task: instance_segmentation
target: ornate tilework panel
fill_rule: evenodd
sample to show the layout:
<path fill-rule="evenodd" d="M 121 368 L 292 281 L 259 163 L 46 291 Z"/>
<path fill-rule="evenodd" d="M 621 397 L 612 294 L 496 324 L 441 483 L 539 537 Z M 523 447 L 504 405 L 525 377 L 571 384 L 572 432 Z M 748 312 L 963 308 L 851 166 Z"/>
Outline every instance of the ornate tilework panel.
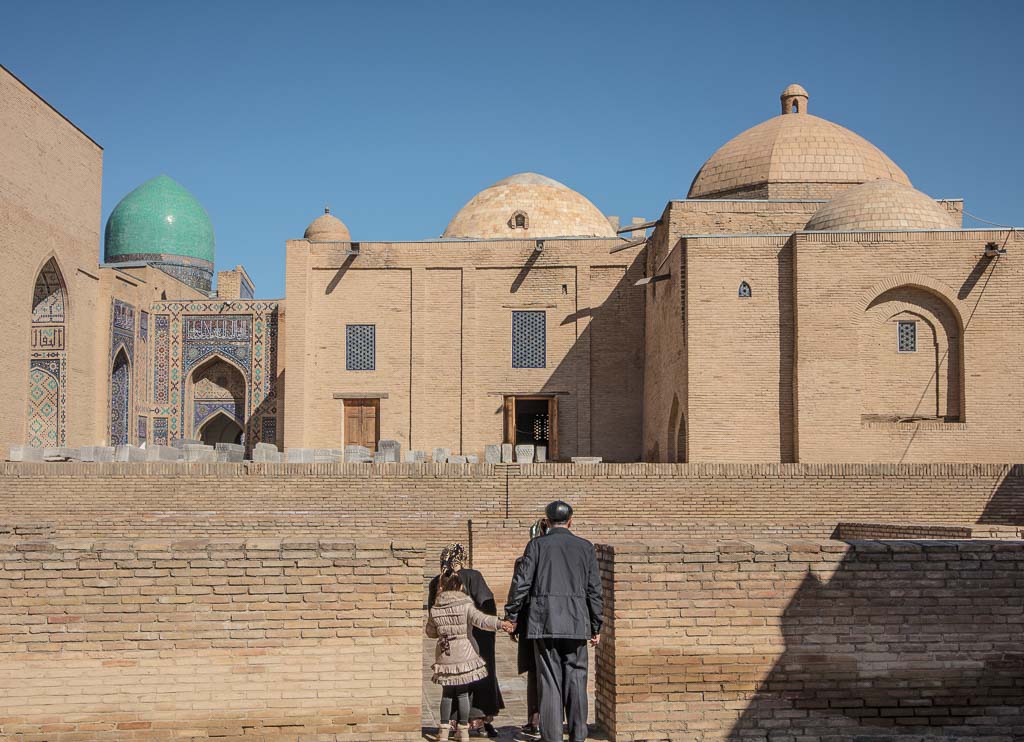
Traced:
<path fill-rule="evenodd" d="M 363 324 L 359 325 L 346 325 L 346 371 L 370 371 L 375 370 L 375 325 Z"/>
<path fill-rule="evenodd" d="M 244 423 L 244 403 L 240 400 L 214 400 L 212 401 L 195 401 L 194 408 L 193 430 L 197 433 L 201 425 L 212 417 L 215 413 L 222 411 L 241 425 Z"/>
<path fill-rule="evenodd" d="M 138 442 L 142 443 L 147 440 L 148 422 L 146 417 L 140 415 L 137 419 L 137 428 Z"/>
<path fill-rule="evenodd" d="M 124 347 L 130 363 L 134 358 L 134 343 L 136 330 L 135 323 L 135 310 L 133 306 L 114 298 L 112 302 L 111 340 L 111 359 L 115 356 L 119 347 Z"/>
<path fill-rule="evenodd" d="M 139 337 L 142 342 L 148 342 L 149 326 L 149 313 L 145 311 L 140 311 L 139 332 Z"/>
<path fill-rule="evenodd" d="M 512 368 L 546 368 L 546 313 L 542 311 L 512 311 Z"/>
<path fill-rule="evenodd" d="M 66 293 L 62 276 L 54 259 L 50 259 L 41 270 L 34 285 L 32 323 L 43 323 L 50 324 L 61 323 L 65 322 Z"/>
<path fill-rule="evenodd" d="M 277 436 L 276 417 L 264 417 L 261 422 L 260 439 L 261 442 L 277 444 Z"/>
<path fill-rule="evenodd" d="M 153 398 L 155 403 L 165 405 L 168 401 L 170 380 L 169 375 L 170 368 L 169 364 L 170 344 L 170 316 L 165 314 L 154 315 L 153 321 L 154 325 L 154 343 L 153 356 L 154 360 L 153 379 Z"/>
<path fill-rule="evenodd" d="M 63 325 L 57 325 L 47 326 L 33 324 L 32 329 L 31 346 L 33 350 L 65 350 L 65 329 Z"/>
<path fill-rule="evenodd" d="M 194 265 L 159 262 L 154 262 L 150 264 L 180 281 L 201 291 L 210 292 L 212 285 L 213 273 L 212 269 Z"/>
<path fill-rule="evenodd" d="M 119 352 L 114 360 L 111 376 L 110 429 L 110 437 L 111 445 L 122 445 L 129 443 L 129 408 L 131 375 L 131 366 L 125 353 Z"/>
<path fill-rule="evenodd" d="M 62 359 L 31 359 L 30 363 L 28 403 L 28 445 L 38 447 L 53 447 L 61 445 L 61 401 L 60 388 Z"/>
<path fill-rule="evenodd" d="M 250 342 L 252 333 L 252 317 L 247 315 L 206 316 L 197 315 L 187 315 L 184 321 L 184 340 L 189 341 L 229 341 Z"/>
<path fill-rule="evenodd" d="M 168 422 L 167 418 L 154 418 L 153 423 L 153 444 L 168 445 Z"/>

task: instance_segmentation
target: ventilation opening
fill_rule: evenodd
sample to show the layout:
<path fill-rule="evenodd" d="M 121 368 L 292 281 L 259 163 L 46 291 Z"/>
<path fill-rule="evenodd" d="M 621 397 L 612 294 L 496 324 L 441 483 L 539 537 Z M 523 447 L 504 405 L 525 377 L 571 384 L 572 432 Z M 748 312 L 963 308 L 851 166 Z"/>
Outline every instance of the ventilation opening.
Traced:
<path fill-rule="evenodd" d="M 746 281 L 742 281 L 740 285 L 738 290 L 738 294 L 739 298 L 750 298 L 752 294 L 750 285 Z"/>

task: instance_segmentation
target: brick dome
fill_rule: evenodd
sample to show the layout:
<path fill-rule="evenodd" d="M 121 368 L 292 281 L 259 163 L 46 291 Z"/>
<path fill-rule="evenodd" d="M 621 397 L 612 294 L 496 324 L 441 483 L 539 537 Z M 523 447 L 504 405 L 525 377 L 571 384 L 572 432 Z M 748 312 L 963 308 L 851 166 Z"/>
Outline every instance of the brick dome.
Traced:
<path fill-rule="evenodd" d="M 805 227 L 806 231 L 942 230 L 959 229 L 955 217 L 927 195 L 907 185 L 887 180 L 874 180 L 848 189 L 816 211 Z"/>
<path fill-rule="evenodd" d="M 688 198 L 712 198 L 765 199 L 772 198 L 810 199 L 831 198 L 840 191 L 853 185 L 880 178 L 911 185 L 905 173 L 877 147 L 846 128 L 807 113 L 807 93 L 800 85 L 789 85 L 781 96 L 783 113 L 745 131 L 726 143 L 707 160 L 691 183 Z"/>
<path fill-rule="evenodd" d="M 351 241 L 350 233 L 346 225 L 338 218 L 330 214 L 329 208 L 325 208 L 324 213 L 313 221 L 306 229 L 304 233 L 304 240 L 328 242 L 333 241 L 347 242 Z"/>
<path fill-rule="evenodd" d="M 553 179 L 534 173 L 521 173 L 502 180 L 478 193 L 455 215 L 442 236 L 446 238 L 501 238 L 614 237 L 615 232 L 607 218 L 584 196 Z"/>

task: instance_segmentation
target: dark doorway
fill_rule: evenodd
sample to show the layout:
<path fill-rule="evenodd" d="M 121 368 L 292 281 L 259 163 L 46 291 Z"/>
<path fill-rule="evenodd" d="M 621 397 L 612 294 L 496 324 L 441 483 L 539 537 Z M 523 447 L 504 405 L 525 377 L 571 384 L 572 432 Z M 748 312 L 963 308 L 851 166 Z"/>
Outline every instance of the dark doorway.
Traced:
<path fill-rule="evenodd" d="M 548 459 L 557 459 L 558 453 L 557 398 L 548 396 L 510 396 L 505 399 L 506 418 L 505 423 L 506 438 L 504 442 L 519 445 L 546 446 Z"/>
<path fill-rule="evenodd" d="M 203 425 L 200 432 L 200 438 L 203 444 L 214 446 L 217 442 L 240 444 L 243 430 L 237 421 L 222 413 L 218 413 Z"/>

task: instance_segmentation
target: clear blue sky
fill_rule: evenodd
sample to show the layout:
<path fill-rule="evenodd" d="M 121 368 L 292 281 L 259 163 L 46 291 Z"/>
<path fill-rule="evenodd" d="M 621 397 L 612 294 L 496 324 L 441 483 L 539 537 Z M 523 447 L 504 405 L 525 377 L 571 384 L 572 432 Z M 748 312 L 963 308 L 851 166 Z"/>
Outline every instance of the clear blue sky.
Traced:
<path fill-rule="evenodd" d="M 1014 2 L 621 2 L 212 2 L 63 2 L 6 0 L 0 18 L 0 61 L 104 146 L 103 218 L 135 185 L 164 172 L 188 187 L 208 209 L 216 229 L 218 269 L 244 263 L 264 298 L 283 295 L 284 240 L 298 237 L 326 203 L 348 224 L 355 240 L 423 239 L 440 235 L 450 218 L 475 192 L 516 171 L 539 171 L 583 192 L 607 215 L 657 217 L 669 199 L 684 197 L 695 171 L 717 147 L 742 130 L 778 113 L 778 95 L 789 82 L 801 82 L 811 93 L 810 111 L 854 130 L 886 151 L 922 190 L 936 197 L 964 197 L 969 211 L 996 222 L 1024 225 L 1024 98 L 1024 5 Z"/>

